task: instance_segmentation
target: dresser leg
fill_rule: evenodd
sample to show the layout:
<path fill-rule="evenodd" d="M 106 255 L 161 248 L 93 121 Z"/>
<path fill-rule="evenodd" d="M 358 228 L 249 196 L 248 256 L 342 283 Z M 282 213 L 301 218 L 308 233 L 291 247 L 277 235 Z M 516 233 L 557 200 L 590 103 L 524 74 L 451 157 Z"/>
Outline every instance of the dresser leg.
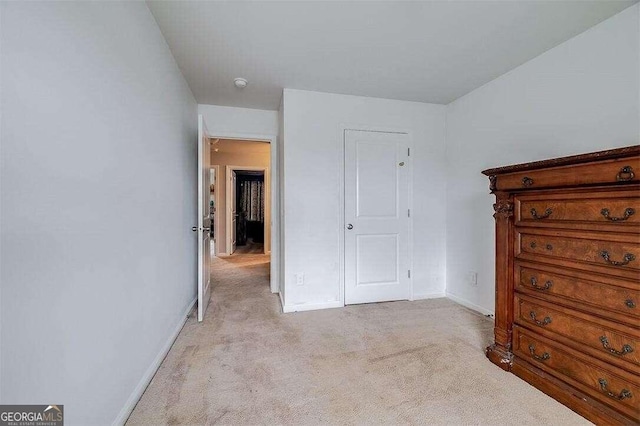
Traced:
<path fill-rule="evenodd" d="M 513 364 L 513 354 L 505 349 L 496 344 L 492 344 L 486 348 L 486 355 L 489 360 L 493 363 L 501 368 L 506 371 L 510 371 Z"/>

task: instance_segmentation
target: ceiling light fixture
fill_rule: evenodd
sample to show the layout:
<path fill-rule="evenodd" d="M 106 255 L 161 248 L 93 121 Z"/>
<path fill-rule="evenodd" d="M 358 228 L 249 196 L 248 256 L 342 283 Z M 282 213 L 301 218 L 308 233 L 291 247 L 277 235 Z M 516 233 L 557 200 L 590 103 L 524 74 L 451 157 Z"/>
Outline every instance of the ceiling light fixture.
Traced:
<path fill-rule="evenodd" d="M 244 78 L 235 78 L 234 80 L 234 84 L 237 88 L 242 89 L 243 89 L 248 85 L 248 81 Z"/>

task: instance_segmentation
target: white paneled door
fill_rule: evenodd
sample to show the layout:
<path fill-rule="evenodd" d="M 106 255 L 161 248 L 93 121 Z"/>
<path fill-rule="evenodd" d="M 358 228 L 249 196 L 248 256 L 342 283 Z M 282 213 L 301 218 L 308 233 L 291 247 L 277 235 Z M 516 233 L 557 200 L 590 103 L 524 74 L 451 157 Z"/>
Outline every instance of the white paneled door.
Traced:
<path fill-rule="evenodd" d="M 345 136 L 345 304 L 364 303 L 410 299 L 409 204 L 409 136 L 405 134 L 346 130 Z"/>
<path fill-rule="evenodd" d="M 209 203 L 210 197 L 210 147 L 209 138 L 202 115 L 198 115 L 198 224 L 196 229 L 198 236 L 198 321 L 203 321 L 204 316 L 209 303 L 210 295 L 210 232 L 211 223 Z"/>

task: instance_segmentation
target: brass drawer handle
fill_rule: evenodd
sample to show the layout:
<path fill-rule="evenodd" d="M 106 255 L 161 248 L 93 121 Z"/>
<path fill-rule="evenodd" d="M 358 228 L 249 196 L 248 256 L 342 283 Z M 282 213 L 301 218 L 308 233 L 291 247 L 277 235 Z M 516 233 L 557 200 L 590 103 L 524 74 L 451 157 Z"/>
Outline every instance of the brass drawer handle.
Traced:
<path fill-rule="evenodd" d="M 630 391 L 626 389 L 622 389 L 622 391 L 618 394 L 615 393 L 608 390 L 607 389 L 607 381 L 603 378 L 599 378 L 598 382 L 599 382 L 601 389 L 605 394 L 611 398 L 618 400 L 622 400 L 633 397 Z"/>
<path fill-rule="evenodd" d="M 635 302 L 630 298 L 629 298 L 625 300 L 625 305 L 629 308 L 635 308 L 636 306 Z"/>
<path fill-rule="evenodd" d="M 552 285 L 552 281 L 548 280 L 544 285 L 545 286 L 540 286 L 537 284 L 537 280 L 536 277 L 531 277 L 531 284 L 535 289 L 543 291 L 548 290 L 549 290 Z"/>
<path fill-rule="evenodd" d="M 603 208 L 601 211 L 601 215 L 605 217 L 607 219 L 613 222 L 621 221 L 625 221 L 626 220 L 636 212 L 633 208 L 626 208 L 622 217 L 618 217 L 610 216 L 610 212 L 608 208 Z"/>
<path fill-rule="evenodd" d="M 525 187 L 529 187 L 533 185 L 534 182 L 533 179 L 532 179 L 528 177 L 523 177 L 522 181 L 522 185 Z"/>
<path fill-rule="evenodd" d="M 625 166 L 620 169 L 620 170 L 616 176 L 616 180 L 619 181 L 629 181 L 634 179 L 635 175 L 631 166 Z"/>
<path fill-rule="evenodd" d="M 633 352 L 633 348 L 628 344 L 624 344 L 621 351 L 619 351 L 609 346 L 609 344 L 608 340 L 606 336 L 601 336 L 600 339 L 604 349 L 615 355 L 622 356 L 629 353 Z"/>
<path fill-rule="evenodd" d="M 537 325 L 541 326 L 545 326 L 551 323 L 552 320 L 550 316 L 547 316 L 541 321 L 536 318 L 537 315 L 536 315 L 535 311 L 531 311 L 529 315 L 530 315 L 530 317 Z"/>
<path fill-rule="evenodd" d="M 550 354 L 547 352 L 545 352 L 541 355 L 536 355 L 535 352 L 535 347 L 533 344 L 529 345 L 529 350 L 532 357 L 537 360 L 541 361 L 545 361 L 549 359 L 550 359 Z"/>
<path fill-rule="evenodd" d="M 600 254 L 603 259 L 608 263 L 614 266 L 624 266 L 628 264 L 632 261 L 636 259 L 634 255 L 630 253 L 626 253 L 623 257 L 623 261 L 618 261 L 612 260 L 610 259 L 610 255 L 607 250 L 603 250 Z"/>
<path fill-rule="evenodd" d="M 530 211 L 531 215 L 534 219 L 539 220 L 547 218 L 552 214 L 552 209 L 548 207 L 542 215 L 538 215 L 536 209 L 534 208 L 533 207 Z"/>

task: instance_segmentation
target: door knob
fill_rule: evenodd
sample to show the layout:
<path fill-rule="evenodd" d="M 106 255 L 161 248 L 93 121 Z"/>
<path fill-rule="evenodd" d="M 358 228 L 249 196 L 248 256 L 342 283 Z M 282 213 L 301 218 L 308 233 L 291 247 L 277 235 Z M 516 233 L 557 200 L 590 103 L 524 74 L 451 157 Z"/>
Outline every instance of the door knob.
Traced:
<path fill-rule="evenodd" d="M 353 229 L 353 225 L 352 224 L 348 224 L 347 227 L 348 231 L 349 230 Z"/>

